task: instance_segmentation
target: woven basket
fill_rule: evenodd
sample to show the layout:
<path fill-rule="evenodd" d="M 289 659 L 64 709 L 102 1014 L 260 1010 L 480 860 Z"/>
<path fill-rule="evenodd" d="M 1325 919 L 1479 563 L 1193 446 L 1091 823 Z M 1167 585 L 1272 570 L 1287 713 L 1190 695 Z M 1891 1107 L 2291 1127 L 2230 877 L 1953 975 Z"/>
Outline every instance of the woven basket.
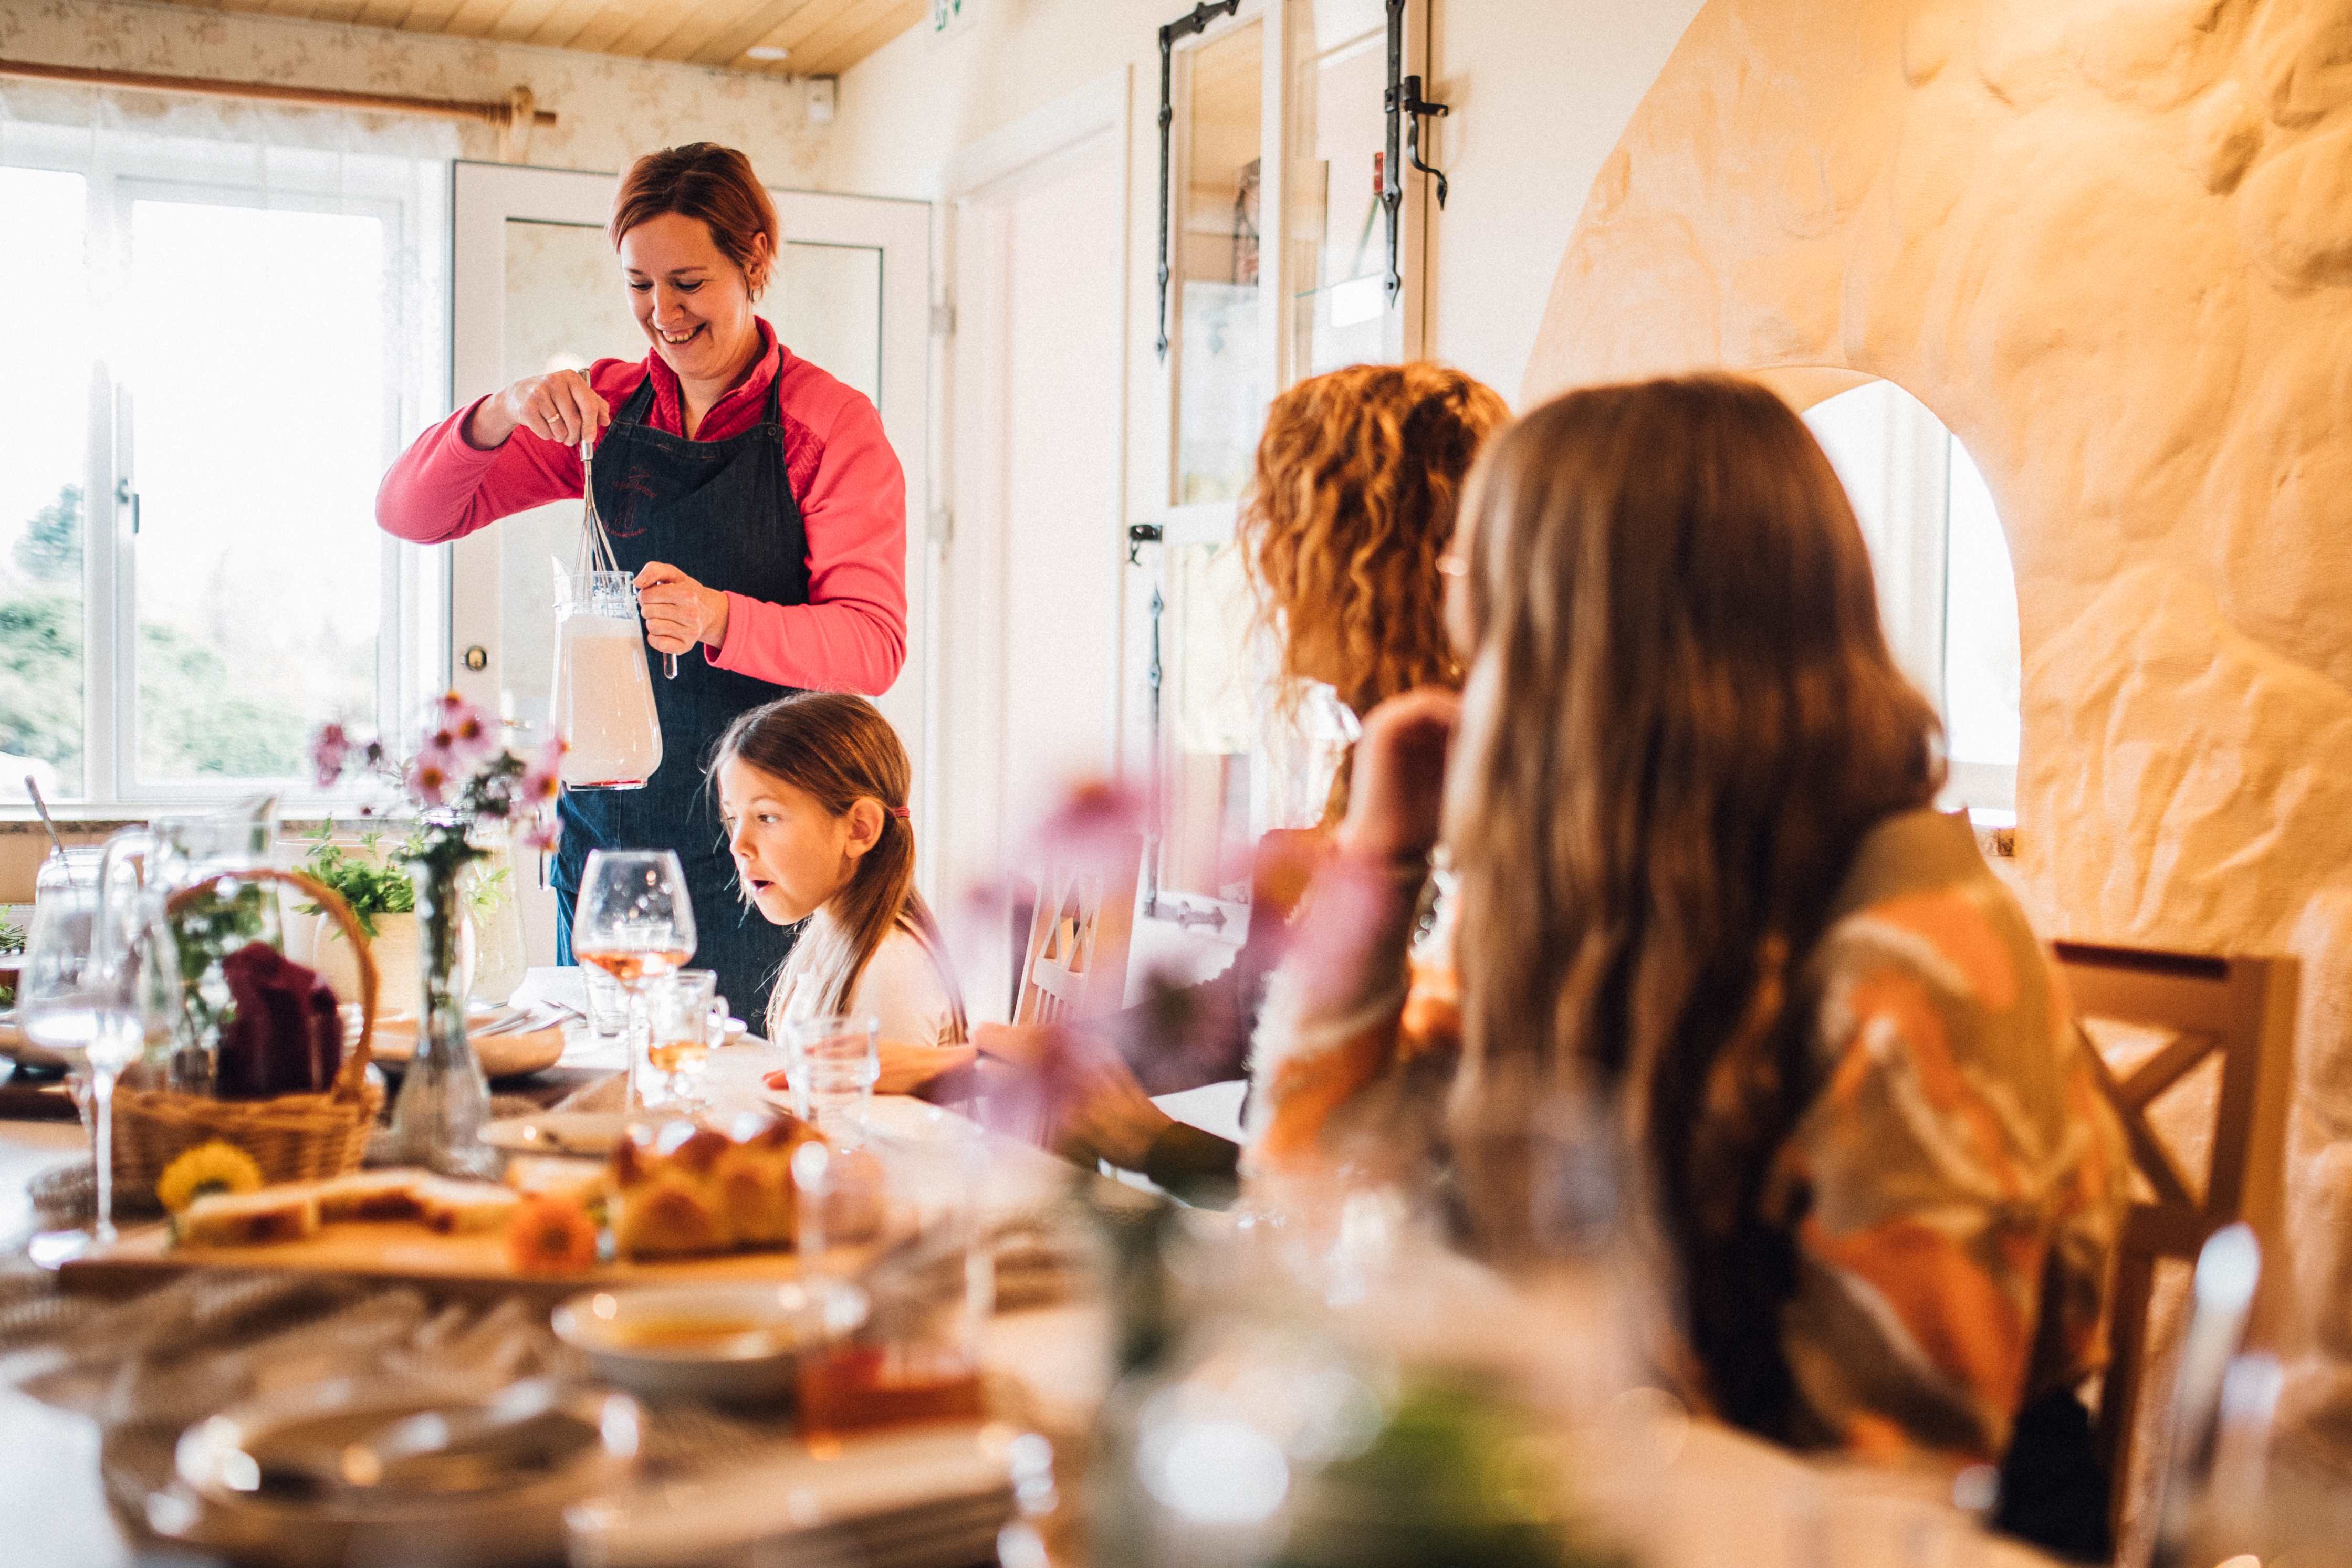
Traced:
<path fill-rule="evenodd" d="M 268 1184 L 342 1174 L 361 1165 L 370 1131 L 382 1108 L 383 1093 L 366 1076 L 378 1005 L 378 977 L 363 931 L 346 901 L 332 889 L 300 872 L 263 868 L 211 877 L 173 895 L 168 907 L 173 913 L 222 881 L 275 881 L 296 888 L 320 906 L 341 930 L 355 954 L 360 976 L 362 1026 L 328 1091 L 247 1100 L 221 1100 L 165 1090 L 118 1088 L 113 1100 L 112 1165 L 117 1191 L 150 1199 L 164 1169 L 184 1152 L 215 1139 L 239 1147 L 255 1161 Z"/>

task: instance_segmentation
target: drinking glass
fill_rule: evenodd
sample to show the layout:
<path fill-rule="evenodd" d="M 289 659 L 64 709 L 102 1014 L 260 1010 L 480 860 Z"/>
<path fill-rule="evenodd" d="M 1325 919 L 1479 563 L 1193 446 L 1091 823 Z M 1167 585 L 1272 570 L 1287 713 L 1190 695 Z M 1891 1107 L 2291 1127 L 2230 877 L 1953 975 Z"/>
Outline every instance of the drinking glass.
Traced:
<path fill-rule="evenodd" d="M 698 1085 L 709 1050 L 722 1039 L 727 1015 L 725 999 L 718 994 L 716 973 L 705 970 L 681 970 L 661 981 L 647 983 L 647 1066 L 658 1079 L 648 1079 L 647 1098 L 657 1083 L 666 1099 L 688 1109 L 701 1102 Z"/>
<path fill-rule="evenodd" d="M 785 1027 L 786 1073 L 796 1116 L 831 1133 L 854 1138 L 863 1131 L 866 1109 L 879 1076 L 877 1018 L 827 1014 L 790 1021 Z"/>
<path fill-rule="evenodd" d="M 644 1087 L 636 1066 L 645 1056 L 647 1021 L 644 986 L 682 969 L 697 946 L 697 931 L 682 865 L 672 850 L 597 850 L 587 856 L 572 928 L 572 946 L 575 960 L 611 973 L 629 992 L 629 1110 L 644 1109 Z"/>
<path fill-rule="evenodd" d="M 627 1024 L 627 995 L 620 983 L 607 972 L 593 966 L 584 966 L 585 986 L 585 1017 L 592 1032 L 599 1040 L 625 1037 Z"/>
<path fill-rule="evenodd" d="M 112 1222 L 111 1102 L 118 1078 L 152 1046 L 170 1042 L 180 1011 L 178 964 L 159 902 L 126 873 L 107 878 L 82 868 L 68 877 L 62 862 L 54 877 L 45 867 L 19 977 L 18 1009 L 21 1025 L 31 1042 L 80 1063 L 88 1074 L 97 1200 L 92 1242 L 106 1245 L 117 1237 Z"/>
<path fill-rule="evenodd" d="M 810 1433 L 835 1436 L 869 1426 L 913 1422 L 978 1419 L 983 1413 L 981 1347 L 993 1304 L 993 1258 L 982 1212 L 991 1194 L 985 1136 L 974 1123 L 946 1116 L 919 1138 L 892 1144 L 885 1158 L 865 1148 L 839 1148 L 814 1139 L 794 1151 L 793 1173 L 803 1203 L 799 1227 L 804 1268 L 833 1268 L 854 1263 L 871 1305 L 867 1319 L 851 1337 L 804 1361 L 800 1383 L 803 1419 Z M 824 1251 L 832 1217 L 877 1206 L 890 1215 L 891 1244 L 883 1258 L 828 1259 Z"/>

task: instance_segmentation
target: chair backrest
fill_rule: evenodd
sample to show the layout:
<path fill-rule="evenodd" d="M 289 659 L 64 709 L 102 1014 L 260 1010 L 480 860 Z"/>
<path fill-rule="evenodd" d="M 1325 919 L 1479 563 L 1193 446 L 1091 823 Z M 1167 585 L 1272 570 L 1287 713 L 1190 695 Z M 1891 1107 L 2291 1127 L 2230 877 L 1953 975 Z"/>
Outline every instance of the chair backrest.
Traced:
<path fill-rule="evenodd" d="M 2096 1439 L 2111 1485 L 2111 1511 L 2119 1542 L 2124 1538 L 2125 1503 L 2134 1491 L 2132 1459 L 2149 1349 L 2150 1310 L 2159 1260 L 2194 1261 L 2212 1233 L 2239 1221 L 2250 1226 L 2266 1252 L 2274 1250 L 2283 1219 L 2287 1098 L 2292 1079 L 2297 965 L 2293 958 L 2225 957 L 2063 942 L 2053 944 L 2079 1020 L 2105 1020 L 2163 1031 L 2167 1040 L 2119 1076 L 2095 1049 L 2092 1053 L 2105 1091 L 2122 1121 L 2133 1162 L 2152 1196 L 2133 1201 L 2122 1232 L 2111 1299 L 2110 1358 L 2103 1384 Z M 2220 1063 L 2203 1180 L 2198 1180 L 2149 1120 L 2150 1106 L 2214 1057 Z"/>
<path fill-rule="evenodd" d="M 1013 1023 L 1023 1024 L 1104 1016 L 1123 1004 L 1142 852 L 1142 839 L 1133 835 L 1131 850 L 1087 867 L 1049 866 L 1043 869 L 1016 993 Z"/>

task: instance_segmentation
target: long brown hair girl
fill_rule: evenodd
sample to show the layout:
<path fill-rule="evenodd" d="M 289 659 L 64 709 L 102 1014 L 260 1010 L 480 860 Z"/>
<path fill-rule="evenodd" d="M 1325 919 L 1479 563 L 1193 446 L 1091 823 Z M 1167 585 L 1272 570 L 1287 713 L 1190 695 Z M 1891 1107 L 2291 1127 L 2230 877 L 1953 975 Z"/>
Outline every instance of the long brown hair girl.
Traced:
<path fill-rule="evenodd" d="M 746 878 L 745 893 L 771 920 L 807 920 L 770 996 L 768 1027 L 776 1036 L 790 1012 L 846 1012 L 876 952 L 897 930 L 913 934 L 931 957 L 952 1009 L 951 1041 L 916 1044 L 962 1043 L 968 1023 L 938 926 L 915 884 L 915 844 L 908 809 L 910 763 L 888 721 L 866 700 L 845 694 L 801 692 L 740 715 L 724 733 L 713 756 L 712 778 L 722 781 L 733 767 L 750 771 L 751 788 L 765 788 L 781 801 L 761 843 L 730 801 L 730 826 Z"/>
<path fill-rule="evenodd" d="M 1864 831 L 1891 814 L 1931 804 L 1944 776 L 1938 719 L 1894 663 L 1879 620 L 1866 547 L 1837 476 L 1798 417 L 1767 389 L 1730 378 L 1699 377 L 1579 391 L 1535 411 L 1492 444 L 1465 505 L 1471 559 L 1462 611 L 1476 654 L 1447 792 L 1447 837 L 1461 870 L 1463 1069 L 1454 1083 L 1456 1123 L 1585 1069 L 1623 1088 L 1667 1237 L 1683 1265 L 1691 1341 L 1726 1415 L 1757 1430 L 1774 1431 L 1790 1401 L 1769 1303 L 1785 1298 L 1791 1260 L 1785 1231 L 1758 1218 L 1769 1163 L 1802 1109 L 1802 1020 L 1784 1002 Z"/>

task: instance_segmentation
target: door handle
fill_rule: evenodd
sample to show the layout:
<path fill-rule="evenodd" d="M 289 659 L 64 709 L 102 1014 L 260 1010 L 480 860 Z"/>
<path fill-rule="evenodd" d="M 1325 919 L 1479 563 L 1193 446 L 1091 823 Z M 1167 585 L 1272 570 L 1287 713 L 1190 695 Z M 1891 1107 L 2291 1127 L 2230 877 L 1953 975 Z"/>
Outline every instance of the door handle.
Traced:
<path fill-rule="evenodd" d="M 141 528 L 141 498 L 139 492 L 132 489 L 130 479 L 124 478 L 118 480 L 115 496 L 119 505 L 127 505 L 131 510 L 131 531 L 134 535 L 139 534 Z"/>

